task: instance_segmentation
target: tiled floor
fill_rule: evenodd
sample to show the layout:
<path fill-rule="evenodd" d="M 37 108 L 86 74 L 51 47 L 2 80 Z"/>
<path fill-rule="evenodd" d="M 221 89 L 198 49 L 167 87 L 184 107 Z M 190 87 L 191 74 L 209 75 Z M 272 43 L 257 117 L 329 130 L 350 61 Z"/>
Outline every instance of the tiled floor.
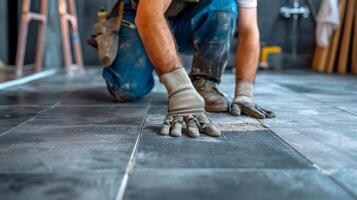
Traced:
<path fill-rule="evenodd" d="M 164 137 L 157 134 L 167 108 L 167 98 L 162 86 L 158 85 L 151 94 L 135 103 L 117 104 L 112 102 L 107 92 L 99 71 L 89 70 L 85 76 L 71 79 L 58 75 L 18 87 L 0 91 L 0 200 L 25 199 L 96 199 L 173 199 L 283 199 L 326 199 L 337 200 L 357 199 L 357 77 L 324 75 L 301 71 L 279 72 L 260 72 L 257 78 L 256 89 L 256 101 L 274 110 L 278 116 L 274 119 L 258 120 L 246 117 L 233 117 L 225 113 L 209 113 L 212 120 L 224 132 L 220 138 L 211 138 L 203 135 L 197 139 L 192 139 L 185 136 L 178 138 Z M 226 73 L 221 87 L 231 98 L 234 88 L 234 77 Z"/>

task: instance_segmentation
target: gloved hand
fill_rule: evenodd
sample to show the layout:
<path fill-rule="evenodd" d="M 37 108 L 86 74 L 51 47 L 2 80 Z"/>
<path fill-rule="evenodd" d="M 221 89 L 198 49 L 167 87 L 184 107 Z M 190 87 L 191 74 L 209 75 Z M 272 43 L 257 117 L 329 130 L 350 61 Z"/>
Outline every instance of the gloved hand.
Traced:
<path fill-rule="evenodd" d="M 243 114 L 251 117 L 259 119 L 270 118 L 274 118 L 275 114 L 271 111 L 265 109 L 261 107 L 253 102 L 253 84 L 245 81 L 237 81 L 235 95 L 235 97 L 232 103 L 231 108 L 231 114 L 234 116 L 238 116 Z"/>
<path fill-rule="evenodd" d="M 206 133 L 208 135 L 215 137 L 217 137 L 221 135 L 220 131 L 214 126 L 208 118 L 205 112 L 205 106 L 204 100 L 197 92 L 194 88 L 185 70 L 181 67 L 171 72 L 165 74 L 160 77 L 160 81 L 164 84 L 167 90 L 169 97 L 169 103 L 168 112 L 165 120 L 161 128 L 160 134 L 165 135 L 169 135 L 177 137 L 182 135 L 182 129 L 185 122 L 187 130 L 189 136 L 194 138 L 199 137 L 200 132 Z"/>

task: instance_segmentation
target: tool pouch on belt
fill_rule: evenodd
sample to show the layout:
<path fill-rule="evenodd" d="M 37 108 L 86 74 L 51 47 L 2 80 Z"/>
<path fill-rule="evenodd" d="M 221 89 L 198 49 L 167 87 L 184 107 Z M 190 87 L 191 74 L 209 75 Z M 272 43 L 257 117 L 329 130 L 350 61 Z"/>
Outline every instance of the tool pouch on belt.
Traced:
<path fill-rule="evenodd" d="M 105 68 L 111 66 L 115 59 L 117 55 L 119 43 L 119 33 L 124 13 L 124 0 L 119 0 L 113 8 L 112 10 L 106 18 L 105 22 L 100 22 L 96 23 L 93 27 L 95 33 L 92 37 L 88 39 L 87 43 L 92 46 L 98 49 L 99 58 L 102 66 Z"/>

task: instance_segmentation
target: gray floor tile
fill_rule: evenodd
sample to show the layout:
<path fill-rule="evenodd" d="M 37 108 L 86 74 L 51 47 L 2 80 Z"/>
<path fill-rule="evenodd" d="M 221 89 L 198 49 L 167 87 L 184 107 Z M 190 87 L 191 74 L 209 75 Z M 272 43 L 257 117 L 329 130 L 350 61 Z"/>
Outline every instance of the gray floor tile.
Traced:
<path fill-rule="evenodd" d="M 157 105 L 153 104 L 155 105 L 151 105 L 147 115 L 145 123 L 145 127 L 156 126 L 161 125 L 165 118 L 166 114 L 168 110 L 168 106 L 167 104 Z"/>
<path fill-rule="evenodd" d="M 357 168 L 357 126 L 347 127 L 349 126 L 329 126 L 327 127 L 321 127 L 279 128 L 273 127 L 272 131 L 302 154 L 321 168 L 326 169 L 353 168 Z"/>
<path fill-rule="evenodd" d="M 114 101 L 108 91 L 105 87 L 102 87 L 98 88 L 91 88 L 74 92 L 66 97 L 61 103 L 61 105 L 107 105 L 128 106 L 148 105 L 152 100 L 148 97 L 144 97 L 136 101 L 123 103 L 119 103 Z"/>
<path fill-rule="evenodd" d="M 139 128 L 131 127 L 122 127 L 116 126 L 110 127 L 80 126 L 72 127 L 50 126 L 40 126 L 26 125 L 13 130 L 0 138 L 0 173 L 23 173 L 63 172 L 104 171 L 119 171 L 123 173 L 128 162 L 140 130 Z"/>
<path fill-rule="evenodd" d="M 353 199 L 343 190 L 332 181 L 315 170 L 238 170 L 208 169 L 204 170 L 200 169 L 188 169 L 184 170 L 176 169 L 136 169 L 130 179 L 125 195 L 127 200 L 145 199 L 149 200 L 154 199 L 168 199 L 166 200 L 184 199 L 188 200 L 193 199 L 221 199 L 234 200 L 238 199 L 253 200 L 302 200 L 334 200 L 338 199 L 345 200 Z"/>
<path fill-rule="evenodd" d="M 306 71 L 259 72 L 255 86 L 255 102 L 276 112 L 277 118 L 259 121 L 246 117 L 233 117 L 225 113 L 209 113 L 211 120 L 225 133 L 219 138 L 213 138 L 202 135 L 199 139 L 192 139 L 185 136 L 178 138 L 164 137 L 157 134 L 167 111 L 167 97 L 165 89 L 155 76 L 157 85 L 150 94 L 135 102 L 120 104 L 114 103 L 108 93 L 100 69 L 88 71 L 82 76 L 70 78 L 60 75 L 39 80 L 0 92 L 0 132 L 8 130 L 33 117 L 39 112 L 56 103 L 62 104 L 54 107 L 4 135 L 0 136 L 0 199 L 114 199 L 149 105 L 152 105 L 145 122 L 146 129 L 140 141 L 134 173 L 129 179 L 129 186 L 126 195 L 127 199 L 305 199 L 351 199 L 339 186 L 342 186 L 356 196 L 356 146 L 357 118 L 356 111 L 357 103 L 357 78 L 350 76 L 323 75 Z M 225 74 L 219 87 L 232 99 L 235 86 L 235 78 L 233 74 Z M 335 182 L 313 169 L 313 163 L 316 168 L 324 170 Z M 271 128 L 285 143 L 268 130 L 262 123 Z"/>
<path fill-rule="evenodd" d="M 67 96 L 61 103 L 61 105 L 111 105 L 115 104 L 106 88 L 104 87 L 102 88 L 89 88 L 87 89 L 74 92 Z"/>
<path fill-rule="evenodd" d="M 36 115 L 40 112 L 48 108 L 44 106 L 25 106 L 27 107 L 21 106 L 0 106 L 0 134 L 24 122 L 28 120 Z"/>
<path fill-rule="evenodd" d="M 32 123 L 41 125 L 45 124 L 66 125 L 130 125 L 139 126 L 142 124 L 146 114 L 147 106 L 58 106 L 53 108 L 47 112 L 37 116 Z"/>
<path fill-rule="evenodd" d="M 166 92 L 164 91 L 160 92 L 152 92 L 150 93 L 146 96 L 144 97 L 151 100 L 151 104 L 155 106 L 159 106 L 163 107 L 167 106 L 168 102 L 168 97 Z"/>
<path fill-rule="evenodd" d="M 343 103 L 341 102 L 348 103 L 355 103 L 357 100 L 357 95 L 355 94 L 342 94 L 337 95 L 333 94 L 317 94 L 314 93 L 310 94 L 303 94 L 305 95 L 319 101 L 327 103 Z"/>
<path fill-rule="evenodd" d="M 56 91 L 47 92 L 37 91 L 20 90 L 16 91 L 4 91 L 0 92 L 0 105 L 51 105 L 55 104 L 65 97 L 65 95 L 67 94 Z"/>
<path fill-rule="evenodd" d="M 120 180 L 116 173 L 104 173 L 72 174 L 49 174 L 43 173 L 41 174 L 0 174 L 0 188 L 1 200 L 12 200 L 27 199 L 46 200 L 50 199 L 55 200 L 87 200 L 110 199 L 115 199 L 116 194 L 120 184 Z"/>
<path fill-rule="evenodd" d="M 276 100 L 272 99 L 271 101 L 270 96 L 272 95 L 265 95 L 265 96 L 258 99 L 257 98 L 255 102 L 262 106 L 266 107 L 276 112 L 288 113 L 292 113 L 303 112 L 307 110 L 319 110 L 335 108 L 333 106 L 324 104 L 324 103 L 316 101 L 307 97 L 301 97 L 290 99 L 290 97 L 286 98 L 283 97 L 279 95 Z M 269 99 L 268 101 L 266 100 Z"/>
<path fill-rule="evenodd" d="M 316 107 L 310 107 L 308 106 L 304 107 L 302 105 L 300 110 L 295 110 L 288 107 L 283 111 L 281 107 L 278 111 L 273 109 L 276 113 L 276 117 L 272 119 L 267 119 L 261 120 L 265 125 L 272 128 L 275 127 L 280 127 L 295 128 L 297 129 L 305 127 L 311 127 L 322 128 L 328 126 L 337 126 L 341 127 L 346 126 L 352 126 L 357 124 L 357 116 L 353 114 L 349 113 L 337 108 L 328 106 Z"/>
<path fill-rule="evenodd" d="M 356 91 L 357 87 L 352 85 L 347 85 L 343 83 L 341 84 L 334 82 L 336 83 L 327 83 L 329 84 L 314 81 L 314 84 L 300 84 L 302 83 L 296 84 L 281 84 L 282 86 L 299 93 L 316 94 L 320 94 L 341 95 L 346 95 L 357 92 Z"/>
<path fill-rule="evenodd" d="M 224 132 L 222 136 L 218 138 L 214 138 L 202 135 L 199 139 L 194 139 L 183 136 L 179 138 L 174 138 L 167 136 L 159 136 L 157 127 L 152 129 L 145 129 L 139 145 L 137 156 L 136 167 L 141 168 L 311 168 L 310 162 L 308 162 L 291 148 L 280 141 L 267 130 L 259 130 L 236 132 Z"/>

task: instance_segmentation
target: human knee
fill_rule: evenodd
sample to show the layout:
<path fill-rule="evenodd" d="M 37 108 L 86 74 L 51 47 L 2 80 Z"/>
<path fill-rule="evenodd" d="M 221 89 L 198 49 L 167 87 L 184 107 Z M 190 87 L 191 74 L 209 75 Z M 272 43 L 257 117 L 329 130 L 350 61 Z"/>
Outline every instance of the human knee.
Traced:
<path fill-rule="evenodd" d="M 144 78 L 126 77 L 121 77 L 116 74 L 116 75 L 106 72 L 108 73 L 103 73 L 103 76 L 107 84 L 107 89 L 108 87 L 109 92 L 115 101 L 122 102 L 128 102 L 137 100 L 144 96 L 150 92 L 154 86 L 154 81 L 152 76 Z"/>
<path fill-rule="evenodd" d="M 138 99 L 144 96 L 149 93 L 152 89 L 154 85 L 153 82 L 150 82 L 150 84 L 145 84 L 145 85 L 139 82 L 135 81 L 130 81 L 132 82 L 127 82 L 122 85 L 120 89 L 120 90 L 122 93 L 122 95 L 125 95 L 125 99 L 129 101 L 133 101 Z"/>

